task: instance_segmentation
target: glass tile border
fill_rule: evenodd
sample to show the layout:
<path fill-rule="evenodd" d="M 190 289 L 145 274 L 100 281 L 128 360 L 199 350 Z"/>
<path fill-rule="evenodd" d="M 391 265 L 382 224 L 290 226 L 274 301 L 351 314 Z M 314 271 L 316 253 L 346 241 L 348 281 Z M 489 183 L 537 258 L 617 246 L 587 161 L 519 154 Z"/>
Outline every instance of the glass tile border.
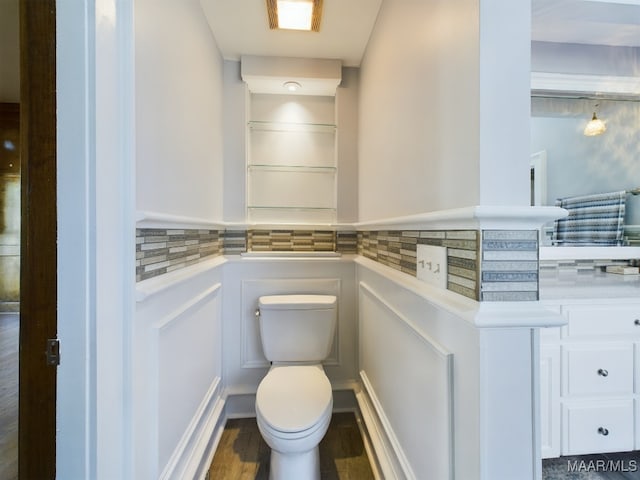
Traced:
<path fill-rule="evenodd" d="M 222 254 L 222 245 L 221 232 L 216 230 L 168 229 L 136 229 L 136 282 L 145 280 L 174 271 L 199 262 L 210 257 Z"/>
<path fill-rule="evenodd" d="M 136 229 L 136 282 L 143 281 L 199 262 L 212 256 L 241 254 L 247 251 L 334 251 L 346 254 L 358 254 L 412 276 L 417 276 L 417 245 L 421 244 L 447 247 L 447 289 L 476 301 L 529 301 L 539 299 L 539 239 L 537 230 L 397 230 L 363 231 L 249 229 L 243 230 Z"/>

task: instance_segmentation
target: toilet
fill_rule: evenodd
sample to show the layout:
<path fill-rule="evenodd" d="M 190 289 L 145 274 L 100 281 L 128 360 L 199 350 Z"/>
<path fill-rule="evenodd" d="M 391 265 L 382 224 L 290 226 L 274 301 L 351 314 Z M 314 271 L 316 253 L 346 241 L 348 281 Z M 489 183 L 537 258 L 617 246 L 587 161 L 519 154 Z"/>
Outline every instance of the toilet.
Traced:
<path fill-rule="evenodd" d="M 258 387 L 256 397 L 256 408 L 257 424 L 263 438 L 271 449 L 269 480 L 292 479 L 320 480 L 319 450 L 318 446 L 327 431 L 331 418 L 333 402 L 331 384 L 324 371 L 321 363 L 330 353 L 333 341 L 336 322 L 336 297 L 329 295 L 275 295 L 259 297 L 258 315 L 261 340 L 265 356 L 271 363 L 271 368 Z"/>

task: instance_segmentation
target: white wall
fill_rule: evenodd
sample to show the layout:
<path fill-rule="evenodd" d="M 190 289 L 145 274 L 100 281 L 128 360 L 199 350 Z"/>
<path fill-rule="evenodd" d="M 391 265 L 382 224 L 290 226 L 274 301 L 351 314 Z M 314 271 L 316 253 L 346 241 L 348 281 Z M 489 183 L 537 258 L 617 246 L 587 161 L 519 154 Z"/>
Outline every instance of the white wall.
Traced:
<path fill-rule="evenodd" d="M 0 0 L 0 102 L 16 103 L 20 101 L 20 69 L 19 46 L 19 0 Z"/>
<path fill-rule="evenodd" d="M 221 222 L 223 215 L 223 61 L 198 0 L 135 0 L 136 163 L 136 210 L 200 220 L 203 224 Z M 222 258 L 218 257 L 176 272 L 140 282 L 136 286 L 144 298 L 137 303 L 131 348 L 132 408 L 132 469 L 135 478 L 194 478 L 210 456 L 211 439 L 222 418 Z"/>
<path fill-rule="evenodd" d="M 480 164 L 479 171 L 480 205 L 525 206 L 530 205 L 529 128 L 530 102 L 531 0 L 515 0 L 507 2 L 500 0 L 479 0 L 479 14 L 480 30 L 479 47 L 480 89 L 479 122 Z"/>
<path fill-rule="evenodd" d="M 338 223 L 352 223 L 358 220 L 358 128 L 359 124 L 358 111 L 359 83 L 359 68 L 342 68 L 342 80 L 336 91 L 336 120 L 338 129 L 337 136 L 337 149 L 338 183 L 337 187 Z"/>
<path fill-rule="evenodd" d="M 477 204 L 479 195 L 478 183 L 478 109 L 477 94 L 479 86 L 477 4 L 472 0 L 454 3 L 444 0 L 439 1 L 383 2 L 361 66 L 359 161 L 359 220 L 363 221 Z"/>
<path fill-rule="evenodd" d="M 361 221 L 482 204 L 502 205 L 527 204 L 528 128 L 530 2 L 522 0 L 510 3 L 470 0 L 456 2 L 438 1 L 384 2 L 365 54 L 361 71 L 360 121 L 359 208 Z"/>
<path fill-rule="evenodd" d="M 197 0 L 175 2 L 170 0 L 135 0 L 136 102 L 136 175 L 137 199 L 136 206 L 138 210 L 185 216 L 211 221 L 222 220 L 223 151 L 222 130 L 222 108 L 223 62 L 216 44 Z"/>
<path fill-rule="evenodd" d="M 248 90 L 240 75 L 240 62 L 230 61 L 224 61 L 224 99 L 223 110 L 224 120 L 223 124 L 224 142 L 224 193 L 224 221 L 245 223 L 246 176 L 246 124 L 248 120 L 247 107 Z"/>

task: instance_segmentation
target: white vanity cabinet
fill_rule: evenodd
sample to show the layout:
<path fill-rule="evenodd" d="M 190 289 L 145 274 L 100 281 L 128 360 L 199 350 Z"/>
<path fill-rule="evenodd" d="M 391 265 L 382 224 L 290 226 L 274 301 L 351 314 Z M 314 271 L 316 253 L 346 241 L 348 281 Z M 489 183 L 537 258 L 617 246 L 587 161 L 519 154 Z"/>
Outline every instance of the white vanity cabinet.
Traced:
<path fill-rule="evenodd" d="M 640 449 L 640 300 L 626 300 L 622 302 L 593 303 L 583 302 L 552 305 L 568 319 L 568 324 L 560 329 L 550 329 L 540 333 L 541 425 L 542 457 L 546 458 L 567 455 L 625 451 Z"/>

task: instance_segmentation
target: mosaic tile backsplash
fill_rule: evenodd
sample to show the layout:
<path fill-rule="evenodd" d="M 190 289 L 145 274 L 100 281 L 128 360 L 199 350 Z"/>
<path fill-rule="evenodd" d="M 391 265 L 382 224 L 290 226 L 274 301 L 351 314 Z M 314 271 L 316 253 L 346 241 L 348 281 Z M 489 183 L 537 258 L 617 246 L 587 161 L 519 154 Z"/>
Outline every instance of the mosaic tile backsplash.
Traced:
<path fill-rule="evenodd" d="M 408 274 L 416 276 L 417 264 L 416 252 L 418 243 L 447 247 L 447 289 L 475 300 L 484 301 L 525 301 L 538 299 L 538 231 L 485 230 L 480 232 L 473 230 L 448 230 L 446 231 L 384 231 L 358 232 L 358 253 L 366 257 Z"/>
<path fill-rule="evenodd" d="M 538 268 L 538 230 L 511 231 L 497 230 L 483 230 L 481 252 L 482 250 L 481 274 L 482 278 L 479 301 L 533 301 L 538 300 L 539 285 Z"/>
<path fill-rule="evenodd" d="M 417 266 L 417 244 L 426 244 L 447 247 L 448 280 L 447 289 L 474 299 L 478 299 L 478 231 L 453 230 L 451 231 L 372 231 L 358 232 L 358 253 L 373 260 L 405 273 L 416 276 Z"/>
<path fill-rule="evenodd" d="M 179 269 L 199 262 L 209 257 L 222 254 L 222 243 L 219 230 L 157 229 L 136 229 L 136 281 L 141 281 Z"/>
<path fill-rule="evenodd" d="M 335 242 L 335 231 L 303 230 L 250 230 L 248 233 L 248 247 L 250 251 L 258 252 L 265 251 L 292 251 L 296 252 L 315 251 L 335 251 L 336 247 Z"/>
<path fill-rule="evenodd" d="M 359 231 L 301 230 L 194 230 L 136 229 L 136 280 L 141 281 L 197 263 L 212 256 L 240 254 L 247 251 L 336 251 L 345 254 L 359 254 L 409 275 L 416 276 L 417 266 L 417 245 L 424 244 L 447 247 L 447 289 L 475 300 L 484 301 L 525 301 L 538 299 L 538 231 L 469 230 L 423 231 Z"/>

